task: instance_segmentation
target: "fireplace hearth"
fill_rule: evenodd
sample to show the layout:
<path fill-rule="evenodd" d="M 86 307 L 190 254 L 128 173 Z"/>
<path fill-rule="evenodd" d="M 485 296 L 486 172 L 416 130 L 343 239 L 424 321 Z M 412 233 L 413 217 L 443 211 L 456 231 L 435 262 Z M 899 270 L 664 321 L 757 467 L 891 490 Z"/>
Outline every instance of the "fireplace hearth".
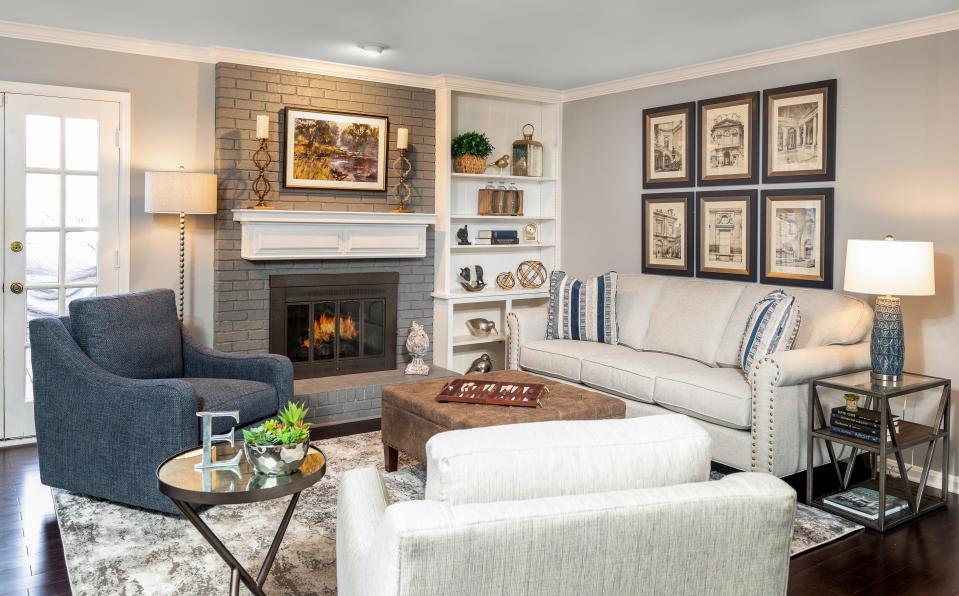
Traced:
<path fill-rule="evenodd" d="M 300 274 L 270 276 L 270 351 L 291 358 L 296 379 L 396 369 L 397 299 L 398 273 Z"/>

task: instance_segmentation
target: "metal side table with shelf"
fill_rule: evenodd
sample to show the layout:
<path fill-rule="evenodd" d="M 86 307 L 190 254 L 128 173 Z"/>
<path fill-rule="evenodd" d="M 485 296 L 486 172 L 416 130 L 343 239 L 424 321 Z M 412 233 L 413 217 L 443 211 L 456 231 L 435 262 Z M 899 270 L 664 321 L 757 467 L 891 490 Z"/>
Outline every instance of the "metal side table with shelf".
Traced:
<path fill-rule="evenodd" d="M 949 470 L 949 412 L 951 396 L 951 380 L 905 372 L 901 380 L 893 384 L 885 384 L 874 381 L 869 370 L 815 380 L 810 384 L 806 503 L 881 532 L 897 527 L 929 512 L 946 506 L 948 499 L 948 474 L 942 474 L 942 486 L 938 488 L 928 486 L 929 471 L 935 452 L 941 449 L 942 469 Z M 887 441 L 873 442 L 829 431 L 829 420 L 823 405 L 820 390 L 825 388 L 858 395 L 865 399 L 864 407 L 878 410 L 880 414 L 880 429 L 889 429 Z M 879 493 L 880 515 L 874 520 L 847 512 L 823 500 L 830 495 L 813 498 L 813 455 L 817 440 L 824 441 L 831 464 L 838 478 L 842 492 L 860 486 L 874 489 Z M 941 389 L 935 415 L 931 425 L 901 420 L 897 430 L 891 412 L 891 400 Z M 920 478 L 916 481 L 909 480 L 903 455 L 907 450 L 927 446 Z M 851 483 L 853 468 L 859 454 L 868 454 L 869 479 L 858 483 Z M 884 515 L 887 495 L 905 499 L 909 506 L 895 513 Z M 837 457 L 834 443 L 850 447 L 850 455 L 842 461 Z M 893 459 L 899 476 L 888 475 L 887 470 L 890 455 Z M 922 399 L 933 399 L 935 395 L 926 394 Z"/>

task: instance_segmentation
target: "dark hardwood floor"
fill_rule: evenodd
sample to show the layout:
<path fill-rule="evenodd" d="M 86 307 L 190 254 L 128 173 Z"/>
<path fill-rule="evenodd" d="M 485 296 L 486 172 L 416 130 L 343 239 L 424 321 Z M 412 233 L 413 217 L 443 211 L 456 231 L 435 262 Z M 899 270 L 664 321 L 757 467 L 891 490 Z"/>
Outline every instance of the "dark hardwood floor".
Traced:
<path fill-rule="evenodd" d="M 808 596 L 870 594 L 923 595 L 959 595 L 959 511 L 954 501 L 949 509 L 934 513 L 916 522 L 883 535 L 867 530 L 794 558 L 790 570 L 789 595 Z M 71 594 L 59 532 L 49 489 L 40 484 L 36 450 L 34 445 L 0 449 L 0 596 L 55 596 Z"/>

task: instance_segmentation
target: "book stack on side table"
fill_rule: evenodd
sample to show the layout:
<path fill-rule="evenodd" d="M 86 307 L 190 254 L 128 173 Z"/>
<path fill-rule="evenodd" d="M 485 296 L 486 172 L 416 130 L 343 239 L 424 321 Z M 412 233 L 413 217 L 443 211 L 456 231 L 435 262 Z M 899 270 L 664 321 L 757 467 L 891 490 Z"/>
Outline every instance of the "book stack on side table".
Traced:
<path fill-rule="evenodd" d="M 475 243 L 478 245 L 492 245 L 519 244 L 518 230 L 479 230 Z"/>
<path fill-rule="evenodd" d="M 852 411 L 843 406 L 839 406 L 832 409 L 829 426 L 829 431 L 842 435 L 879 444 L 880 439 L 881 412 L 862 408 Z M 899 427 L 899 416 L 890 415 L 897 432 Z M 887 440 L 891 440 L 888 429 L 884 434 Z"/>

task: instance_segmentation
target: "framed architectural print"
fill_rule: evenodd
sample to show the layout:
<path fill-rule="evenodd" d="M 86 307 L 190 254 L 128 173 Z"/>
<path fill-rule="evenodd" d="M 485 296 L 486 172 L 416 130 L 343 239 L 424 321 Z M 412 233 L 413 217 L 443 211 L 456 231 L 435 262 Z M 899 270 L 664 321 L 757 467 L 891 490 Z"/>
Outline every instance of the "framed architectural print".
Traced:
<path fill-rule="evenodd" d="M 643 188 L 670 188 L 695 186 L 695 144 L 693 139 L 695 127 L 695 102 L 691 102 L 669 106 L 643 110 Z"/>
<path fill-rule="evenodd" d="M 833 289 L 833 188 L 803 188 L 789 190 L 762 190 L 760 247 L 761 248 L 760 281 L 765 284 L 771 284 Z"/>
<path fill-rule="evenodd" d="M 288 188 L 381 191 L 386 190 L 388 121 L 385 117 L 285 108 L 285 135 L 284 186 Z"/>
<path fill-rule="evenodd" d="M 755 229 L 757 194 L 756 190 L 738 190 L 732 191 L 697 192 L 695 212 L 696 220 L 696 277 L 747 281 L 756 281 L 756 240 Z"/>
<path fill-rule="evenodd" d="M 836 164 L 836 97 L 837 81 L 833 79 L 819 82 L 765 90 L 763 96 L 766 123 L 763 156 L 763 183 L 787 183 L 825 181 L 834 181 Z"/>
<path fill-rule="evenodd" d="M 668 275 L 693 276 L 693 239 L 691 227 L 693 223 L 694 205 L 694 195 L 690 192 L 647 194 L 642 195 L 642 272 Z"/>
<path fill-rule="evenodd" d="M 734 185 L 758 184 L 759 175 L 759 102 L 759 91 L 705 100 L 698 102 L 698 115 L 699 131 L 697 136 L 699 163 L 697 170 L 699 186 Z"/>

